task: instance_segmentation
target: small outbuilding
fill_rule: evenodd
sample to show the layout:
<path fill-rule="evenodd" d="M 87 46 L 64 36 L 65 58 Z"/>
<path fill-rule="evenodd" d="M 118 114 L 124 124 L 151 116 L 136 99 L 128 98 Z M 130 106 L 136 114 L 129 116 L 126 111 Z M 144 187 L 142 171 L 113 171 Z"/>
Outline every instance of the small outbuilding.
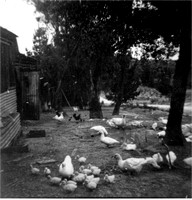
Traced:
<path fill-rule="evenodd" d="M 0 98 L 0 130 L 1 134 L 0 147 L 1 149 L 5 148 L 9 146 L 13 140 L 15 138 L 20 134 L 21 130 L 20 118 L 20 114 L 17 110 L 16 86 L 14 63 L 16 59 L 18 53 L 17 36 L 13 33 L 1 27 L 0 28 L 0 37 L 1 59 L 1 63 L 0 67 L 1 73 L 0 78 L 1 76 Z"/>

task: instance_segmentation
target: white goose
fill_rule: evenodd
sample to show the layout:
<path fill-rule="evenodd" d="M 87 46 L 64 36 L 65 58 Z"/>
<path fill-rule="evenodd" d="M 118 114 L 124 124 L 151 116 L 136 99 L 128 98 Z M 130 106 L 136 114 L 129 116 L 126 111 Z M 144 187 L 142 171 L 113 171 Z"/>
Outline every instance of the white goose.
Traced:
<path fill-rule="evenodd" d="M 118 128 L 124 128 L 126 125 L 126 116 L 128 116 L 124 114 L 123 113 L 122 118 L 113 118 L 106 121 L 106 123 L 113 127 Z"/>
<path fill-rule="evenodd" d="M 103 132 L 101 133 L 99 134 L 101 134 L 100 139 L 101 142 L 107 145 L 107 147 L 109 147 L 115 144 L 119 144 L 120 142 L 110 137 L 105 137 Z"/>
<path fill-rule="evenodd" d="M 94 130 L 100 132 L 98 133 L 102 133 L 102 132 L 106 134 L 104 135 L 108 135 L 108 133 L 106 129 L 104 129 L 106 128 L 100 125 L 96 125 L 98 126 L 94 126 L 90 128 L 90 130 Z"/>
<path fill-rule="evenodd" d="M 60 164 L 59 169 L 59 174 L 63 177 L 67 178 L 72 177 L 70 176 L 74 173 L 74 169 L 71 158 L 68 154 L 65 158 L 65 160 Z"/>

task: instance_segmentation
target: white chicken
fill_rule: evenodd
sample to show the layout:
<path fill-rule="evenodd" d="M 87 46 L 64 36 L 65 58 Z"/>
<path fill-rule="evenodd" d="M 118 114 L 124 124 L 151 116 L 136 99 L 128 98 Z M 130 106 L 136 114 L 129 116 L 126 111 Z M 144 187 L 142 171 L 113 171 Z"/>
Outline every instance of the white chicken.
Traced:
<path fill-rule="evenodd" d="M 57 114 L 52 118 L 55 119 L 59 121 L 63 121 L 64 119 L 64 117 L 63 112 L 59 113 L 57 111 Z"/>
<path fill-rule="evenodd" d="M 109 147 L 115 144 L 119 144 L 120 142 L 110 137 L 106 137 L 105 138 L 104 133 L 99 133 L 101 134 L 100 139 L 101 142 L 107 145 L 107 147 Z"/>
<path fill-rule="evenodd" d="M 74 173 L 74 169 L 71 158 L 69 155 L 67 155 L 62 163 L 60 164 L 59 169 L 59 173 L 62 177 L 69 178 L 70 178 L 73 173 Z"/>

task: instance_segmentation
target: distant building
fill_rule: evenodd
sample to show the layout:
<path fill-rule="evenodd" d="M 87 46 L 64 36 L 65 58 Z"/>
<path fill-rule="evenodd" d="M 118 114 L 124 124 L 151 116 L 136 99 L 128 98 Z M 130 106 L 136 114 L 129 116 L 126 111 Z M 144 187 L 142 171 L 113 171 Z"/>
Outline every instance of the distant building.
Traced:
<path fill-rule="evenodd" d="M 31 58 L 19 53 L 16 37 L 18 36 L 4 28 L 0 27 L 0 36 L 1 58 L 1 62 L 0 69 L 1 73 L 0 98 L 0 130 L 1 136 L 0 145 L 0 149 L 6 148 L 20 135 L 21 131 L 21 125 L 20 120 L 38 120 L 40 117 L 39 83 L 39 71 L 37 66 L 37 62 L 35 59 Z"/>
<path fill-rule="evenodd" d="M 16 38 L 17 36 L 11 32 L 1 27 L 0 28 L 0 36 L 1 58 L 1 63 L 0 67 L 1 73 L 0 102 L 0 124 L 1 134 L 0 147 L 1 149 L 9 146 L 14 139 L 19 135 L 21 129 L 20 120 L 20 114 L 17 110 L 16 87 L 15 75 L 14 64 L 16 57 L 19 52 Z"/>

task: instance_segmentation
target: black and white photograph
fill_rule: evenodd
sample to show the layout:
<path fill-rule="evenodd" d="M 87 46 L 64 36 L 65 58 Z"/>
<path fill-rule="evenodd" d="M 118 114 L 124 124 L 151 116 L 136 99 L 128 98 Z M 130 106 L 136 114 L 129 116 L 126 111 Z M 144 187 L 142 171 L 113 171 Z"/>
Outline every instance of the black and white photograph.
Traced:
<path fill-rule="evenodd" d="M 109 199 L 130 198 L 183 198 L 192 198 L 192 147 L 192 97 L 191 46 L 192 42 L 191 23 L 191 12 L 192 4 L 190 0 L 93 0 L 0 0 L 0 149 L 0 198 L 49 198 L 54 199 L 67 198 L 105 198 Z"/>

